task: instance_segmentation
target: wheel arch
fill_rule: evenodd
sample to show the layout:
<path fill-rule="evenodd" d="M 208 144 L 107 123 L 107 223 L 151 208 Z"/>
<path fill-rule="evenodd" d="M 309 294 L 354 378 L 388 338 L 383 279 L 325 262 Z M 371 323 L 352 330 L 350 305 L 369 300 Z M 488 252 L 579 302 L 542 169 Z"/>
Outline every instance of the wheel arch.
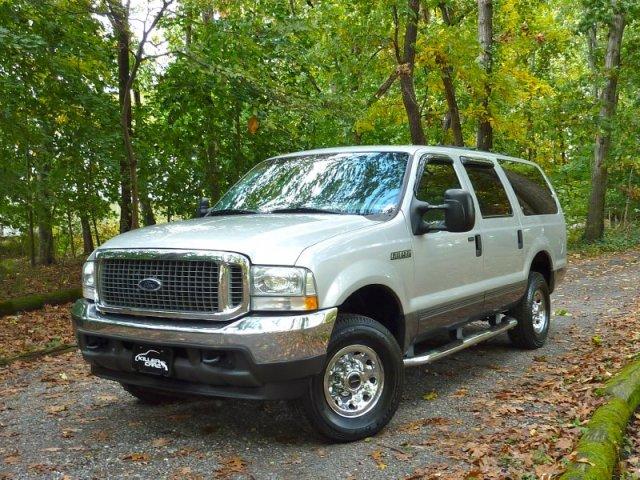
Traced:
<path fill-rule="evenodd" d="M 406 332 L 405 317 L 402 305 L 400 299 L 393 289 L 386 285 L 382 284 L 373 283 L 361 287 L 351 293 L 338 307 L 339 313 L 351 313 L 363 315 L 371 318 L 379 322 L 392 333 L 401 349 L 404 349 Z"/>
<path fill-rule="evenodd" d="M 529 272 L 533 272 L 534 271 L 540 273 L 545 278 L 551 294 L 553 292 L 555 285 L 555 278 L 552 258 L 548 251 L 544 250 L 539 250 L 533 257 L 530 263 Z"/>

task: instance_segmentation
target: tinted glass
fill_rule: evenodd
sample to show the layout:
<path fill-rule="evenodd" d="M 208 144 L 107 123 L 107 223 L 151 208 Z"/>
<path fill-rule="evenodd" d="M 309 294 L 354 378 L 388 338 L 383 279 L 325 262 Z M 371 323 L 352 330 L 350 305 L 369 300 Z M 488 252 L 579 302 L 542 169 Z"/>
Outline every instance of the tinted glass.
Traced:
<path fill-rule="evenodd" d="M 278 209 L 299 208 L 315 208 L 343 213 L 364 215 L 387 214 L 391 213 L 397 208 L 408 160 L 408 154 L 395 152 L 370 152 L 310 155 L 293 157 L 263 162 L 256 166 L 221 198 L 213 210 L 233 209 L 250 210 L 265 212 Z"/>
<path fill-rule="evenodd" d="M 465 164 L 465 168 L 475 192 L 479 205 L 481 214 L 483 218 L 510 216 L 512 215 L 512 209 L 505 190 L 494 168 L 489 166 L 469 164 Z"/>
<path fill-rule="evenodd" d="M 432 205 L 440 205 L 444 203 L 444 194 L 447 189 L 457 189 L 461 188 L 458 178 L 452 163 L 431 158 L 425 166 L 416 190 L 416 197 L 420 200 L 427 202 Z M 431 210 L 424 215 L 424 220 L 430 222 L 435 222 L 444 221 L 444 210 Z"/>
<path fill-rule="evenodd" d="M 532 215 L 553 214 L 558 212 L 557 205 L 552 195 L 552 193 L 539 168 L 533 165 L 517 162 L 505 160 L 499 161 L 518 199 L 520 205 L 524 214 L 528 216 Z"/>

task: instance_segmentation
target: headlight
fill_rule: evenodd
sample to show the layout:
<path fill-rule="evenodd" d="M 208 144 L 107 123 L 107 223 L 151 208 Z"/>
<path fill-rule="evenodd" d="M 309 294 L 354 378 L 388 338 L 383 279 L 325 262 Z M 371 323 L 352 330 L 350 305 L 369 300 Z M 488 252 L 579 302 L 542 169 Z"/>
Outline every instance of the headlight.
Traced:
<path fill-rule="evenodd" d="M 95 300 L 95 262 L 89 261 L 84 264 L 82 272 L 82 287 L 83 297 L 91 300 Z"/>
<path fill-rule="evenodd" d="M 287 267 L 253 266 L 251 270 L 251 304 L 253 310 L 316 310 L 318 306 L 314 276 L 309 270 L 299 267 Z"/>

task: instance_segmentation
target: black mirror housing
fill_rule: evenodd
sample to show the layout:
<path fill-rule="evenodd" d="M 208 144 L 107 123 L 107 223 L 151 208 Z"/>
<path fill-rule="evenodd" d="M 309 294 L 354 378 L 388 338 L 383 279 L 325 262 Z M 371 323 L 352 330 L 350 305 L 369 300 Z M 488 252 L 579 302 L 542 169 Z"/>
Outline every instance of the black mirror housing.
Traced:
<path fill-rule="evenodd" d="M 196 210 L 196 218 L 200 218 L 205 216 L 207 213 L 210 207 L 210 203 L 208 198 L 200 198 L 198 206 Z"/>
<path fill-rule="evenodd" d="M 430 210 L 439 209 L 445 211 L 444 228 L 438 228 L 435 230 L 444 230 L 452 232 L 465 232 L 471 230 L 475 224 L 475 209 L 471 194 L 467 191 L 460 189 L 450 189 L 445 192 L 443 205 L 432 205 L 426 202 L 418 200 L 415 196 L 412 200 L 410 211 L 410 219 L 412 227 L 412 231 L 414 235 L 422 235 L 434 229 L 433 226 L 423 220 L 423 215 Z"/>
<path fill-rule="evenodd" d="M 466 232 L 472 229 L 475 224 L 475 209 L 470 192 L 460 189 L 450 189 L 445 192 L 444 198 L 445 200 L 445 224 L 447 231 L 454 232 Z"/>

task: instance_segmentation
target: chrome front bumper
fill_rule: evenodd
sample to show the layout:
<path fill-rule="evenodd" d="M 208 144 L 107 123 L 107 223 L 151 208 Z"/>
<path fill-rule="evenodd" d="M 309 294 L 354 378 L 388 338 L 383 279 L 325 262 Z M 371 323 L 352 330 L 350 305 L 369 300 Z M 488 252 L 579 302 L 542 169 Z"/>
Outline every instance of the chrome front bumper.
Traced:
<path fill-rule="evenodd" d="M 275 363 L 300 361 L 325 355 L 330 336 L 337 316 L 337 309 L 333 308 L 305 314 L 272 316 L 272 315 L 249 315 L 231 323 L 220 325 L 215 322 L 157 319 L 100 313 L 93 302 L 81 298 L 74 305 L 72 311 L 73 325 L 77 335 L 89 335 L 147 344 L 153 344 L 177 347 L 192 347 L 206 349 L 242 349 L 248 352 L 257 365 Z"/>

